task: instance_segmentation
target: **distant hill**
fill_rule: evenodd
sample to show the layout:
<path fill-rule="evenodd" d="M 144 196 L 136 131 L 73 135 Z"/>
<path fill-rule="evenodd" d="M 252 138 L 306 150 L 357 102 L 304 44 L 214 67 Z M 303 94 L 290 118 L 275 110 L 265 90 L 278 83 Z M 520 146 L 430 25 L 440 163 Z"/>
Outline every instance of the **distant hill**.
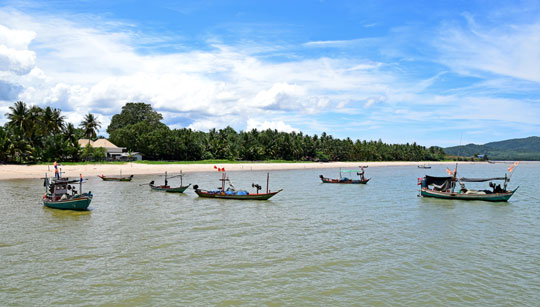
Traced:
<path fill-rule="evenodd" d="M 444 148 L 445 152 L 450 155 L 471 156 L 478 154 L 482 155 L 483 154 L 487 155 L 490 160 L 529 160 L 540 161 L 540 137 L 534 136 L 530 137 L 517 139 L 511 139 L 502 141 L 486 143 L 485 145 L 470 144 L 459 146 Z"/>

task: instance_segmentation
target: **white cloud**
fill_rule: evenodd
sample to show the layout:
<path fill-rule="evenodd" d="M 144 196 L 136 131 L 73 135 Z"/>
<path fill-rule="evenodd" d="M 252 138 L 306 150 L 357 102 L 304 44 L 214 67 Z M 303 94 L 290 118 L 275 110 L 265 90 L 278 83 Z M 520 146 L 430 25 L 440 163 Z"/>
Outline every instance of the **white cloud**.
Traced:
<path fill-rule="evenodd" d="M 106 29 L 98 28 L 53 16 L 33 17 L 13 10 L 8 14 L 0 12 L 0 20 L 5 21 L 4 32 L 11 33 L 16 28 L 27 37 L 13 44 L 21 47 L 33 40 L 33 50 L 27 51 L 37 55 L 36 64 L 28 66 L 30 74 L 18 79 L 18 83 L 25 88 L 19 97 L 28 103 L 53 105 L 65 111 L 85 114 L 90 111 L 109 115 L 118 113 L 126 101 L 141 101 L 152 104 L 160 112 L 176 112 L 179 116 L 196 114 L 190 127 L 196 129 L 205 129 L 222 124 L 236 123 L 238 129 L 246 125 L 247 113 L 260 114 L 270 118 L 289 112 L 312 114 L 343 108 L 352 99 L 360 95 L 372 95 L 386 89 L 385 80 L 389 76 L 375 71 L 381 66 L 364 61 L 323 58 L 277 63 L 267 63 L 241 49 L 216 43 L 213 50 L 143 55 L 136 52 L 134 35 L 119 28 Z M 215 115 L 230 117 L 227 123 L 216 123 Z"/>
<path fill-rule="evenodd" d="M 36 56 L 35 53 L 27 49 L 29 44 L 35 37 L 35 33 L 31 31 L 17 30 L 10 29 L 0 24 L 0 72 L 8 73 L 8 77 L 10 72 L 19 75 L 28 74 L 35 65 Z"/>
<path fill-rule="evenodd" d="M 258 121 L 255 119 L 248 119 L 247 122 L 246 131 L 249 131 L 253 129 L 261 130 L 265 130 L 269 129 L 276 130 L 282 132 L 299 132 L 299 130 L 294 128 L 291 126 L 282 121 Z"/>
<path fill-rule="evenodd" d="M 478 26 L 470 16 L 468 29 L 447 25 L 441 29 L 441 34 L 435 43 L 441 53 L 441 60 L 450 67 L 461 72 L 469 72 L 482 71 L 536 82 L 540 82 L 540 22 L 522 25 L 503 24 L 493 28 L 485 28 Z"/>
<path fill-rule="evenodd" d="M 368 121 L 373 129 L 373 139 L 384 138 L 384 129 L 396 131 L 402 123 L 419 122 L 434 126 L 430 119 L 501 121 L 511 120 L 524 125 L 532 125 L 540 112 L 537 101 L 494 98 L 492 88 L 501 83 L 485 81 L 473 88 L 458 88 L 450 92 L 428 93 L 452 73 L 436 71 L 422 81 L 416 72 L 409 74 L 405 63 L 389 63 L 363 58 L 361 54 L 345 53 L 339 57 L 295 58 L 279 62 L 266 61 L 256 46 L 233 46 L 212 42 L 211 49 L 163 53 L 140 53 L 140 41 L 160 40 L 159 36 L 146 39 L 143 34 L 130 32 L 135 26 L 104 22 L 97 17 L 88 16 L 81 20 L 44 15 L 31 16 L 20 12 L 3 10 L 0 14 L 0 46 L 4 46 L 4 54 L 0 49 L 0 68 L 3 56 L 8 70 L 0 71 L 0 82 L 9 76 L 9 92 L 4 97 L 15 96 L 30 104 L 50 105 L 62 109 L 77 126 L 84 114 L 91 112 L 100 116 L 103 134 L 112 115 L 118 113 L 127 101 L 149 102 L 158 112 L 165 114 L 172 127 L 186 125 L 190 128 L 204 131 L 229 125 L 237 129 L 277 129 L 281 131 L 298 131 L 296 127 L 308 129 L 307 133 L 342 133 L 344 127 L 353 127 L 358 137 Z M 491 30 L 450 28 L 437 40 L 444 63 L 459 71 L 488 71 L 537 81 L 539 45 L 527 44 L 527 39 L 537 43 L 540 31 L 537 24 L 523 30 L 506 27 Z M 302 47 L 327 47 L 346 48 L 376 43 L 378 39 L 360 39 L 348 41 L 308 42 Z M 512 105 L 515 110 L 530 110 L 526 116 L 511 115 Z M 0 110 L 15 102 L 10 98 L 0 102 Z M 500 42 L 496 41 L 497 34 L 504 39 Z M 510 50 L 513 43 L 518 50 Z M 530 61 L 530 67 L 526 67 L 525 61 Z M 485 49 L 490 56 L 481 53 Z"/>

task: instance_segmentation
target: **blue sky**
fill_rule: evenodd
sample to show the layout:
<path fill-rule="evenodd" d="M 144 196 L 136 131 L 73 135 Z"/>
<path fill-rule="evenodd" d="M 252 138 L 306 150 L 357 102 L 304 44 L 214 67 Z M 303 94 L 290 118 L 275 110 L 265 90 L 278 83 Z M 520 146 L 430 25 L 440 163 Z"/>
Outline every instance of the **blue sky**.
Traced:
<path fill-rule="evenodd" d="M 4 114 L 15 101 L 22 100 L 29 104 L 62 108 L 69 121 L 78 124 L 87 112 L 95 113 L 101 121 L 103 135 L 111 117 L 128 101 L 141 101 L 152 104 L 171 128 L 187 127 L 204 131 L 229 125 L 238 130 L 271 128 L 319 135 L 324 131 L 336 137 L 397 143 L 416 142 L 423 145 L 451 146 L 468 143 L 481 143 L 540 134 L 540 3 L 536 1 L 52 1 L 0 1 L 0 124 L 6 121 Z"/>

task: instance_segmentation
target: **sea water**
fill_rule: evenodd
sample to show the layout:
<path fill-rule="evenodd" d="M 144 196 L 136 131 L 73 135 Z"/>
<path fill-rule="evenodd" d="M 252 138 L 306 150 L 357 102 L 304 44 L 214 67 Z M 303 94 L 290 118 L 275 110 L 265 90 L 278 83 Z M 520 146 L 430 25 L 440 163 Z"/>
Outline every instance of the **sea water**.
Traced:
<path fill-rule="evenodd" d="M 312 169 L 270 172 L 270 190 L 284 189 L 269 201 L 250 201 L 199 199 L 190 187 L 184 195 L 152 191 L 145 184 L 153 180 L 158 183 L 165 178 L 157 176 L 135 176 L 132 182 L 105 182 L 97 177 L 90 177 L 82 188 L 95 194 L 89 211 L 79 212 L 57 210 L 43 207 L 41 201 L 44 188 L 40 179 L 0 181 L 0 305 L 155 305 L 296 305 L 344 306 L 359 305 L 537 305 L 540 300 L 540 186 L 538 178 L 540 163 L 522 163 L 514 172 L 509 188 L 520 188 L 508 203 L 473 202 L 418 198 L 417 178 L 427 174 L 444 177 L 446 166 L 434 165 L 432 169 L 419 169 L 415 166 L 369 167 L 365 175 L 373 179 L 366 185 L 321 184 L 319 175 L 333 178 L 339 175 L 339 169 Z M 507 164 L 459 165 L 458 174 L 468 177 L 498 177 L 507 172 Z M 251 183 L 259 183 L 266 191 L 266 172 L 228 172 L 236 188 L 252 191 Z M 183 183 L 197 184 L 204 189 L 214 189 L 220 185 L 220 173 L 187 173 Z M 486 182 L 470 188 L 488 187 Z M 176 179 L 169 179 L 171 186 L 177 185 Z"/>

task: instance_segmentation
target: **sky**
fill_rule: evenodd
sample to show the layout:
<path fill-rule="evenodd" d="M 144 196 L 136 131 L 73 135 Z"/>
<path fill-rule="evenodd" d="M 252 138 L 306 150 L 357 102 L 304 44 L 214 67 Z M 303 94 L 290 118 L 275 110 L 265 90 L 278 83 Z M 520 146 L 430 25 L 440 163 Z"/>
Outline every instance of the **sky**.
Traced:
<path fill-rule="evenodd" d="M 0 125 L 7 122 L 5 114 L 16 101 L 38 106 L 60 108 L 68 121 L 78 125 L 86 114 L 93 113 L 102 123 L 100 134 L 105 136 L 110 119 L 128 102 L 146 102 L 163 115 L 165 123 L 172 128 L 188 128 L 204 131 L 232 126 L 236 131 L 269 128 L 287 132 L 294 131 L 312 135 L 324 132 L 338 138 L 344 138 L 445 147 L 471 143 L 482 144 L 493 141 L 540 135 L 540 1 L 490 1 L 486 0 L 422 1 L 347 0 L 319 1 L 241 1 L 223 0 L 178 1 L 162 0 L 0 1 Z"/>

